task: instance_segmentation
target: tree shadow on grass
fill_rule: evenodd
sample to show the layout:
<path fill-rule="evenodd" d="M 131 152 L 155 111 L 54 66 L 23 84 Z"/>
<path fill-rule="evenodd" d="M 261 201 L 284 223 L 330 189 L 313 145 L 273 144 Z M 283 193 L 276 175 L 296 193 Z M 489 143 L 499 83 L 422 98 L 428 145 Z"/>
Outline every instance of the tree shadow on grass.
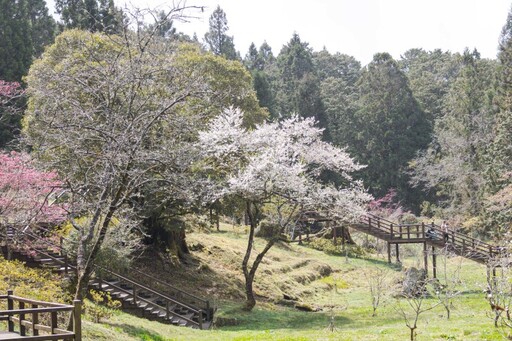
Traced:
<path fill-rule="evenodd" d="M 395 271 L 399 271 L 402 270 L 402 264 L 398 263 L 390 263 L 386 260 L 377 259 L 369 258 L 358 258 L 370 263 L 388 268 Z"/>
<path fill-rule="evenodd" d="M 174 339 L 162 337 L 161 335 L 155 333 L 144 328 L 138 327 L 131 325 L 125 324 L 107 323 L 113 327 L 121 329 L 125 333 L 129 335 L 137 338 L 144 341 L 169 341 Z"/>
<path fill-rule="evenodd" d="M 327 311 L 312 313 L 314 312 L 286 311 L 273 311 L 258 309 L 249 312 L 245 312 L 237 309 L 226 313 L 230 317 L 235 317 L 237 325 L 219 327 L 219 329 L 232 331 L 243 330 L 258 330 L 287 329 L 302 330 L 319 329 L 327 328 L 331 322 L 331 313 Z M 335 312 L 334 325 L 338 328 L 343 328 L 343 326 L 354 323 L 349 317 L 339 316 L 339 312 Z"/>

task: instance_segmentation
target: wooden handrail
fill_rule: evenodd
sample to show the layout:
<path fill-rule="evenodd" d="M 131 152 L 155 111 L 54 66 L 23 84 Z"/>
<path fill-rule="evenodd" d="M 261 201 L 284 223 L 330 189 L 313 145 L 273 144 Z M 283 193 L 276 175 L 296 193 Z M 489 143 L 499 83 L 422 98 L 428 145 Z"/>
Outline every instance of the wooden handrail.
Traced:
<path fill-rule="evenodd" d="M 488 255 L 492 257 L 494 253 L 499 253 L 503 250 L 501 247 L 492 245 L 470 236 L 461 233 L 452 229 L 449 229 L 449 237 L 455 245 L 466 247 L 466 246 L 471 245 L 471 249 Z M 423 225 L 419 224 L 397 224 L 371 213 L 366 213 L 368 214 L 361 219 L 371 221 L 372 219 L 377 221 L 377 225 L 380 230 L 392 234 L 396 234 L 396 229 L 393 227 L 408 227 L 408 233 L 417 234 L 409 228 L 413 227 L 417 227 L 418 229 Z M 441 226 L 432 223 L 430 225 L 433 230 L 440 235 L 444 235 L 445 231 Z M 407 234 L 405 233 L 399 233 L 399 235 Z"/>
<path fill-rule="evenodd" d="M 8 331 L 15 332 L 15 322 L 18 327 L 20 338 L 9 338 L 12 340 L 70 340 L 81 341 L 81 302 L 77 300 L 73 301 L 73 305 L 69 305 L 51 302 L 35 300 L 14 295 L 12 290 L 8 290 L 6 295 L 0 295 L 0 299 L 7 299 L 7 310 L 0 310 L 0 320 L 7 321 Z M 57 312 L 71 312 L 71 316 L 73 323 L 72 330 L 58 328 Z M 42 313 L 51 313 L 51 325 L 44 325 L 40 323 L 38 315 Z M 38 336 L 40 330 L 50 333 L 51 335 Z M 32 331 L 32 336 L 26 336 L 27 329 Z M 24 315 L 30 315 L 33 320 L 26 320 Z M 18 303 L 19 309 L 14 309 L 14 303 Z M 31 308 L 25 308 L 25 303 L 30 304 Z"/>
<path fill-rule="evenodd" d="M 164 294 L 147 287 L 139 283 L 125 277 L 119 274 L 113 272 L 105 268 L 98 266 L 97 267 L 104 271 L 108 272 L 111 275 L 131 284 L 138 287 L 139 288 L 152 293 L 160 297 L 170 301 L 180 306 L 190 310 L 196 313 L 200 311 L 200 309 L 195 308 L 175 300 L 175 299 L 171 298 Z M 111 285 L 111 284 L 107 282 L 106 284 Z"/>
<path fill-rule="evenodd" d="M 177 313 L 171 311 L 167 311 L 167 306 L 162 306 L 156 303 L 146 299 L 140 296 L 135 296 L 130 290 L 122 288 L 116 285 L 107 282 L 105 284 L 127 294 L 134 298 L 134 303 L 136 303 L 135 300 L 144 302 L 155 307 L 161 308 L 167 313 L 191 323 L 199 326 L 202 330 L 202 325 L 198 325 L 200 324 L 184 316 Z M 179 302 L 174 302 L 171 298 L 159 297 L 164 299 L 165 301 L 175 303 L 182 306 Z M 201 310 L 197 310 L 189 309 L 196 313 L 201 313 Z M 141 289 L 147 290 L 148 289 L 137 284 L 137 286 Z"/>
<path fill-rule="evenodd" d="M 170 297 L 166 294 L 150 288 L 119 274 L 98 265 L 94 265 L 94 267 L 107 273 L 110 275 L 153 294 L 159 298 L 186 309 L 195 314 L 199 314 L 199 319 L 202 320 L 203 308 L 198 308 L 182 302 Z M 53 256 L 37 248 L 30 248 L 38 254 L 53 260 L 55 263 L 63 265 L 68 268 L 76 270 L 76 266 L 70 264 L 67 260 L 67 255 L 65 250 L 59 245 L 57 245 L 29 231 L 23 231 L 14 227 L 11 227 L 19 233 L 35 240 L 44 242 L 46 244 L 51 246 L 60 251 L 64 258 L 64 260 Z M 143 273 L 135 269 L 135 271 L 152 279 L 152 281 L 156 281 L 171 288 L 181 295 L 189 297 L 196 301 L 201 302 L 205 305 L 204 309 L 207 315 L 207 319 L 210 320 L 211 315 L 210 302 L 165 283 L 153 277 Z M 175 316 L 196 324 L 198 323 L 178 314 L 173 313 Z M 62 237 L 61 237 L 63 240 L 68 240 Z M 202 328 L 202 324 L 201 322 L 200 328 Z M 48 232 L 52 231 L 46 230 Z"/>
<path fill-rule="evenodd" d="M 143 272 L 137 269 L 134 268 L 129 270 L 133 271 L 137 272 L 136 273 L 148 278 L 155 282 L 156 282 L 163 285 L 191 298 L 204 303 L 205 305 L 209 305 L 209 301 L 198 297 L 194 295 L 182 290 L 175 287 L 165 282 Z"/>

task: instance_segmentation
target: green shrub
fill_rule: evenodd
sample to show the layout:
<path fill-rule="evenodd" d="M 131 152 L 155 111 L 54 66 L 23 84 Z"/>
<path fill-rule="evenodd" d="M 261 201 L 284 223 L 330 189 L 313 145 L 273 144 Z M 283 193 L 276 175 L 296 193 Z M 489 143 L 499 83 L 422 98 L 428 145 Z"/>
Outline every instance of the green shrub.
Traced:
<path fill-rule="evenodd" d="M 71 296 L 62 288 L 59 277 L 48 270 L 29 268 L 25 266 L 23 262 L 17 261 L 7 261 L 0 255 L 0 294 L 6 294 L 8 289 L 12 289 L 15 295 L 43 301 L 51 302 L 68 303 L 71 301 Z"/>
<path fill-rule="evenodd" d="M 90 290 L 89 293 L 90 300 L 85 298 L 84 303 L 84 312 L 86 316 L 90 318 L 93 322 L 98 323 L 102 320 L 110 319 L 117 310 L 117 309 L 121 307 L 121 303 L 119 301 L 113 300 L 110 294 L 96 291 L 94 290 Z"/>

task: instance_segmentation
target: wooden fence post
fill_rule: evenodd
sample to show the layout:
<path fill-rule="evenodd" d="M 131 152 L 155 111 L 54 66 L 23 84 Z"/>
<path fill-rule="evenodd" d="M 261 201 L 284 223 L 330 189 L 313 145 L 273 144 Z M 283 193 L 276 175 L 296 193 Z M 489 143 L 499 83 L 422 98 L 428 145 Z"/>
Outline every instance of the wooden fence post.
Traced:
<path fill-rule="evenodd" d="M 427 243 L 425 242 L 423 243 L 424 247 L 424 263 L 425 273 L 428 278 L 428 254 Z"/>
<path fill-rule="evenodd" d="M 73 331 L 75 335 L 75 341 L 80 341 L 82 340 L 81 327 L 81 304 L 82 304 L 80 300 L 74 300 L 73 303 L 74 308 L 73 309 Z"/>
<path fill-rule="evenodd" d="M 13 290 L 8 290 L 7 293 L 8 297 L 7 298 L 7 309 L 9 310 L 13 310 L 14 308 L 14 304 L 13 300 L 11 296 L 13 295 Z M 14 332 L 14 323 L 11 319 L 12 315 L 10 313 L 8 316 L 8 331 L 10 332 Z"/>
<path fill-rule="evenodd" d="M 203 313 L 201 309 L 199 312 L 198 318 L 199 328 L 201 331 L 203 328 Z"/>
<path fill-rule="evenodd" d="M 137 287 L 135 284 L 133 287 L 133 301 L 136 306 L 137 304 Z"/>
<path fill-rule="evenodd" d="M 39 316 L 37 312 L 32 314 L 32 333 L 34 336 L 38 336 L 39 334 L 39 330 L 35 328 L 35 325 L 39 323 Z M 38 308 L 38 305 L 36 304 L 32 304 L 32 308 Z"/>
<path fill-rule="evenodd" d="M 432 244 L 432 254 L 433 272 L 433 278 L 437 278 L 437 266 L 436 257 L 435 248 Z"/>
<path fill-rule="evenodd" d="M 58 312 L 55 311 L 51 312 L 51 334 L 55 334 L 55 329 L 59 328 L 58 327 L 58 318 L 57 313 Z"/>
<path fill-rule="evenodd" d="M 24 313 L 20 313 L 19 316 L 19 326 L 20 336 L 26 336 L 26 328 L 23 323 L 25 319 L 25 315 Z M 19 308 L 20 310 L 25 309 L 25 303 L 20 301 L 19 304 Z"/>

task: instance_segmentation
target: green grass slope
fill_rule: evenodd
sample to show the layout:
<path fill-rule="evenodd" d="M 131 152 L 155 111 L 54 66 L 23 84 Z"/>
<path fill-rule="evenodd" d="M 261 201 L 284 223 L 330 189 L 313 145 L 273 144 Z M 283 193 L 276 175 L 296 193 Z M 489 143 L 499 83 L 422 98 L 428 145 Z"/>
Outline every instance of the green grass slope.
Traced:
<path fill-rule="evenodd" d="M 244 231 L 224 226 L 222 233 L 189 233 L 186 240 L 193 250 L 184 267 L 173 267 L 162 260 L 157 261 L 153 258 L 142 260 L 139 265 L 165 279 L 196 294 L 209 297 L 218 308 L 215 328 L 203 331 L 177 327 L 144 320 L 121 312 L 103 324 L 84 323 L 86 340 L 359 340 L 409 340 L 409 331 L 397 309 L 396 299 L 392 297 L 402 275 L 403 268 L 422 265 L 421 249 L 413 246 L 403 247 L 407 256 L 402 267 L 388 264 L 382 256 L 372 255 L 365 258 L 349 258 L 334 256 L 303 246 L 284 244 L 278 245 L 271 250 L 258 271 L 255 288 L 258 299 L 257 307 L 250 313 L 241 310 L 244 288 L 240 265 L 245 250 L 246 238 Z M 459 288 L 462 294 L 454 300 L 451 319 L 447 320 L 445 311 L 441 305 L 421 315 L 418 323 L 417 340 L 503 340 L 506 331 L 494 328 L 490 309 L 483 293 L 486 281 L 486 267 L 458 257 L 446 258 L 446 271 L 448 276 L 460 267 L 461 277 Z M 389 282 L 385 298 L 377 312 L 377 316 L 372 317 L 371 298 L 369 292 L 368 275 L 374 269 L 384 269 L 388 274 Z M 444 277 L 444 260 L 438 257 L 438 276 Z M 317 312 L 305 312 L 293 307 L 297 304 L 314 308 Z M 256 249 L 262 249 L 264 241 L 257 239 Z M 427 299 L 424 304 L 434 303 L 436 299 Z"/>

